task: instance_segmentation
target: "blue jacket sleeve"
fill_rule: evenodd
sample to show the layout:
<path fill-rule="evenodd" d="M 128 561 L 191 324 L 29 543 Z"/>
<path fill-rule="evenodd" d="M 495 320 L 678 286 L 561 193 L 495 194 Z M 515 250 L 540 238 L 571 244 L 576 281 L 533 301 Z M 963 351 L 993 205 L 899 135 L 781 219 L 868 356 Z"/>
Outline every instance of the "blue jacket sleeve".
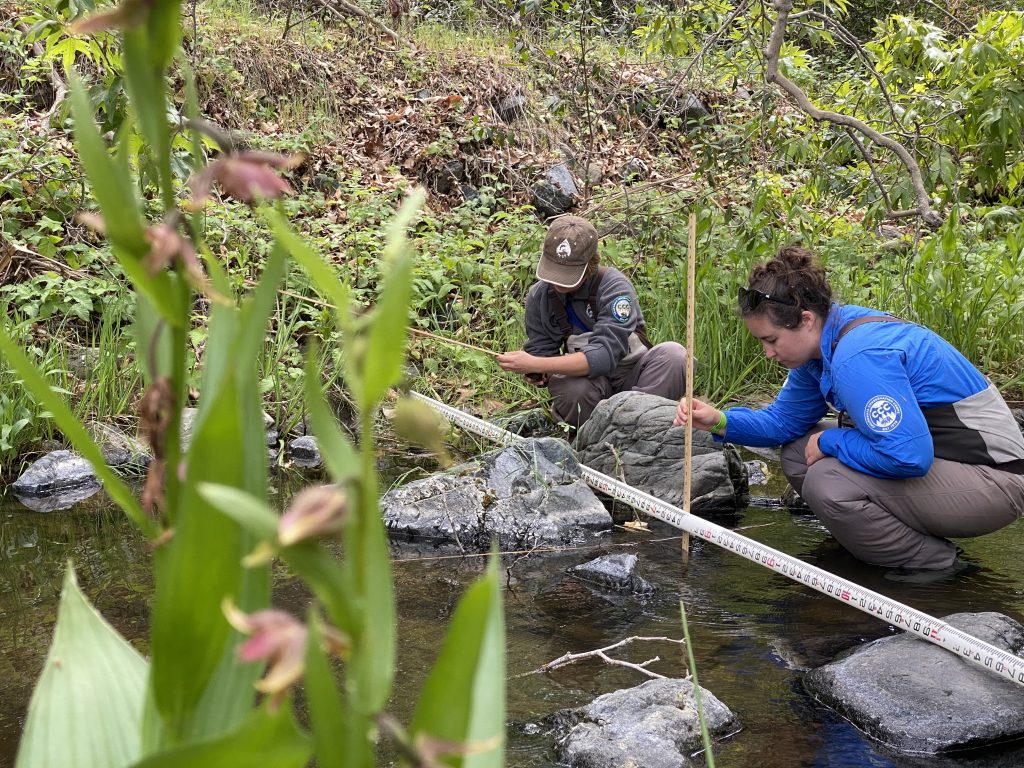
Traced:
<path fill-rule="evenodd" d="M 925 475 L 934 461 L 934 451 L 931 435 L 907 374 L 903 354 L 894 350 L 872 349 L 858 352 L 833 369 L 834 389 L 857 429 L 827 429 L 818 440 L 822 452 L 861 472 L 880 478 L 905 478 Z"/>
<path fill-rule="evenodd" d="M 818 379 L 805 367 L 791 370 L 781 390 L 773 403 L 764 409 L 755 410 L 743 407 L 727 409 L 727 426 L 725 436 L 715 438 L 744 445 L 762 447 L 774 447 L 790 442 L 806 434 L 827 412 L 828 406 L 820 391 Z"/>

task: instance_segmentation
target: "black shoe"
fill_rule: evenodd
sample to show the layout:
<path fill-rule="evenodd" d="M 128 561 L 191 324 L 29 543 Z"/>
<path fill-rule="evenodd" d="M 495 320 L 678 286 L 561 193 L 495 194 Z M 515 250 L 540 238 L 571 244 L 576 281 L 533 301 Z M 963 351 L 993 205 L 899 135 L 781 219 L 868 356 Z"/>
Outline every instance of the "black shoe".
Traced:
<path fill-rule="evenodd" d="M 906 569 L 902 568 L 887 570 L 884 574 L 884 578 L 890 581 L 907 583 L 928 584 L 970 574 L 981 570 L 980 566 L 956 558 L 951 566 L 940 569 Z"/>

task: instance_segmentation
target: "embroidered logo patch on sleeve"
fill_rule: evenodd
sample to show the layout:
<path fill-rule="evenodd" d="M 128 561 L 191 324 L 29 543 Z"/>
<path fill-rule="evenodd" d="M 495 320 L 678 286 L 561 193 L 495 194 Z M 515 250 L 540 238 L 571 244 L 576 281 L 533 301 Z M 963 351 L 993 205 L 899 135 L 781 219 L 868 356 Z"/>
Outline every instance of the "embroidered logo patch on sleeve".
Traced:
<path fill-rule="evenodd" d="M 864 415 L 866 424 L 873 430 L 879 432 L 890 432 L 898 426 L 902 419 L 902 412 L 898 403 L 891 397 L 880 395 L 872 398 L 865 406 Z"/>
<path fill-rule="evenodd" d="M 618 322 L 623 323 L 627 322 L 630 318 L 632 314 L 631 298 L 625 294 L 614 299 L 611 304 L 611 311 L 613 316 Z"/>

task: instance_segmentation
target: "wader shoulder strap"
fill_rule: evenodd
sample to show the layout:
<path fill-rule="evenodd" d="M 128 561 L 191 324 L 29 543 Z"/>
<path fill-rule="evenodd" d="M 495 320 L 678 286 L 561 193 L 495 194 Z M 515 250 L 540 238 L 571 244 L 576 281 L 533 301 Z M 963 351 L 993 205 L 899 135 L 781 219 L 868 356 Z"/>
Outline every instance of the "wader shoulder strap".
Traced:
<path fill-rule="evenodd" d="M 878 322 L 891 322 L 913 324 L 912 322 L 892 315 L 880 315 L 876 316 L 863 316 L 850 321 L 842 326 L 832 344 L 833 355 L 839 342 L 848 332 L 861 325 Z"/>
<path fill-rule="evenodd" d="M 566 338 L 574 334 L 575 330 L 568 318 L 565 299 L 555 290 L 554 286 L 548 285 L 548 301 L 555 321 Z M 606 266 L 599 266 L 597 272 L 597 279 L 591 289 L 588 299 L 588 304 L 591 311 L 591 318 L 596 322 L 599 310 L 598 303 L 598 290 L 608 270 Z M 653 346 L 645 332 L 645 326 L 638 326 L 635 332 L 645 346 L 649 349 Z"/>

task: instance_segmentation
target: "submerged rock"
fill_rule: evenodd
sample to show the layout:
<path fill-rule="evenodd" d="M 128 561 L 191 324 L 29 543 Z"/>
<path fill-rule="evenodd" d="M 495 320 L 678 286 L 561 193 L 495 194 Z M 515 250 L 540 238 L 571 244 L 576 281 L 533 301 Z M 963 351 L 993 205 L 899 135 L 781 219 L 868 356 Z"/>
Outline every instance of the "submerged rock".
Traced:
<path fill-rule="evenodd" d="M 666 679 L 652 680 L 641 685 L 600 696 L 585 707 L 555 716 L 569 729 L 557 740 L 556 749 L 560 759 L 574 768 L 621 768 L 626 765 L 641 768 L 684 768 L 693 764 L 687 755 L 702 746 L 702 739 L 692 680 Z M 700 695 L 706 724 L 712 736 L 723 735 L 736 728 L 736 719 L 732 712 L 707 689 L 701 688 Z"/>
<path fill-rule="evenodd" d="M 683 505 L 683 468 L 685 453 L 685 427 L 672 427 L 676 406 L 676 401 L 640 392 L 621 392 L 598 404 L 591 417 L 579 431 L 575 443 L 581 463 L 677 506 Z M 745 504 L 748 485 L 744 464 L 735 445 L 715 443 L 708 433 L 694 430 L 692 457 L 692 513 L 735 511 Z"/>
<path fill-rule="evenodd" d="M 1024 699 L 1019 685 L 964 660 L 950 652 L 908 633 L 873 641 L 842 658 L 805 674 L 804 687 L 814 698 L 839 712 L 863 732 L 897 752 L 934 755 L 997 745 L 1024 737 Z M 945 621 L 990 644 L 1019 656 L 1024 649 L 1024 626 L 999 612 L 952 614 Z"/>
<path fill-rule="evenodd" d="M 646 595 L 653 593 L 655 587 L 635 573 L 638 558 L 633 553 L 620 553 L 599 557 L 571 569 L 572 573 L 577 577 L 611 590 Z"/>
<path fill-rule="evenodd" d="M 547 438 L 527 440 L 483 455 L 477 460 L 388 492 L 381 500 L 383 518 L 390 531 L 410 536 L 453 542 L 465 549 L 486 550 L 496 538 L 503 548 L 568 543 L 582 539 L 586 533 L 611 527 L 611 516 L 580 476 L 580 466 L 568 444 L 561 440 Z"/>
<path fill-rule="evenodd" d="M 100 484 L 91 463 L 78 454 L 65 450 L 57 450 L 44 456 L 32 464 L 11 486 L 16 494 L 23 497 L 43 497 L 76 490 L 99 490 Z"/>

